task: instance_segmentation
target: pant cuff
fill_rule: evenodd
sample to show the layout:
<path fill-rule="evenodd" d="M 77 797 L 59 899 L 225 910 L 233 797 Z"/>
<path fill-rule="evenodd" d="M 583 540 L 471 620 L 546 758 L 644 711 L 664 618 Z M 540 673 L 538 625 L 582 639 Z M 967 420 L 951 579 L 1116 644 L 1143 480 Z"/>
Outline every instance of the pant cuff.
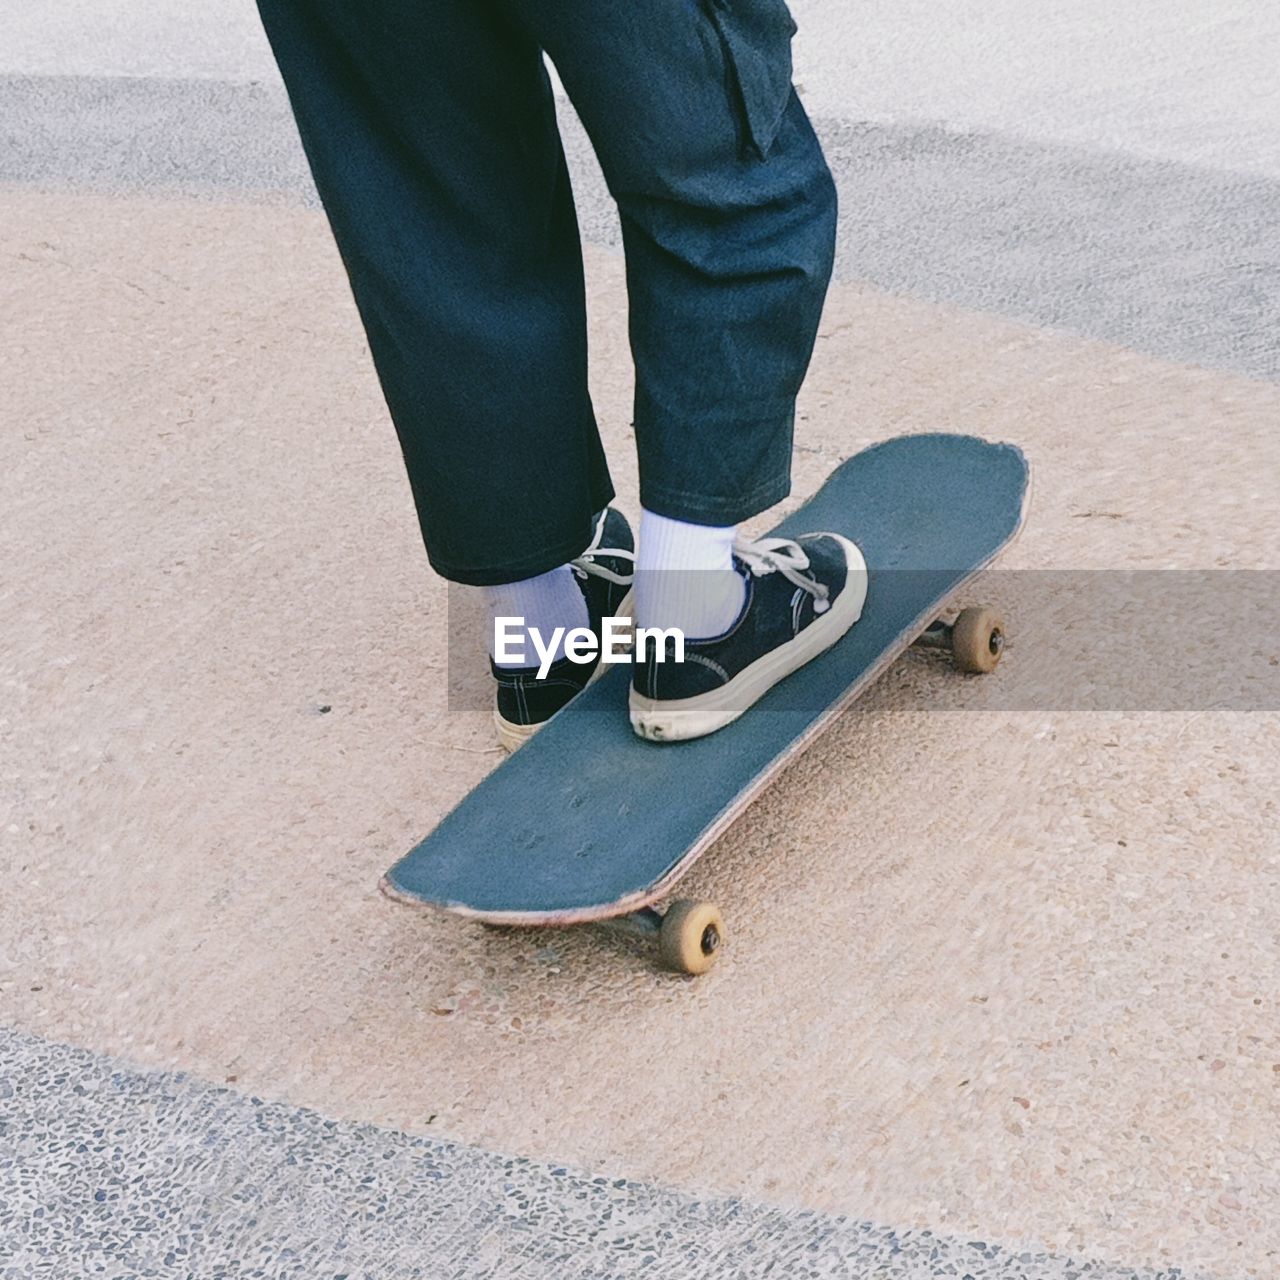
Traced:
<path fill-rule="evenodd" d="M 789 495 L 791 488 L 790 471 L 784 471 L 773 475 L 765 482 L 744 493 L 733 495 L 692 493 L 651 484 L 641 486 L 641 500 L 643 507 L 651 513 L 693 524 L 720 525 L 738 524 L 780 502 Z"/>
<path fill-rule="evenodd" d="M 526 544 L 521 553 L 497 561 L 478 564 L 461 564 L 445 561 L 428 551 L 430 566 L 442 577 L 454 583 L 477 586 L 500 585 L 520 581 L 554 569 L 569 562 L 587 548 L 594 531 L 594 517 L 612 501 L 615 492 L 609 486 L 595 494 L 590 511 L 572 533 L 565 534 L 563 524 L 538 539 L 537 551 L 529 551 Z"/>

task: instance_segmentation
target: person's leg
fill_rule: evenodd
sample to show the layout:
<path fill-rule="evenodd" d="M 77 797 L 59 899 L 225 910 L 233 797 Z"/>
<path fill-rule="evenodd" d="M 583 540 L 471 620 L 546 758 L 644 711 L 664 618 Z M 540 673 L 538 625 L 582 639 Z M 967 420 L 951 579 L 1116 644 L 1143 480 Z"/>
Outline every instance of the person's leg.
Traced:
<path fill-rule="evenodd" d="M 834 253 L 835 188 L 815 135 L 791 84 L 790 40 L 795 27 L 783 0 L 664 0 L 644 5 L 599 6 L 588 0 L 506 0 L 513 12 L 548 51 L 590 135 L 620 213 L 627 261 L 631 341 L 636 370 L 635 419 L 643 508 L 636 594 L 637 619 L 711 636 L 732 622 L 743 600 L 743 584 L 732 565 L 733 526 L 788 494 L 795 399 L 810 359 Z"/>
<path fill-rule="evenodd" d="M 644 5 L 599 6 L 588 0 L 505 0 L 550 54 L 587 129 L 620 212 L 625 244 L 636 386 L 635 415 L 643 508 L 636 582 L 636 622 L 644 627 L 679 627 L 686 635 L 684 664 L 636 663 L 630 711 L 636 731 L 658 740 L 700 736 L 732 721 L 783 677 L 837 641 L 861 614 L 867 574 L 856 545 L 832 534 L 748 544 L 735 539 L 736 524 L 782 499 L 789 490 L 794 405 L 812 350 L 833 261 L 836 206 L 834 183 L 790 78 L 790 39 L 795 27 L 783 0 L 654 0 Z"/>
<path fill-rule="evenodd" d="M 612 490 L 587 390 L 584 292 L 578 231 L 548 80 L 537 43 L 496 4 L 450 0 L 259 0 L 261 15 L 285 80 L 315 181 L 341 251 L 403 452 L 430 562 L 446 578 L 479 586 L 529 579 L 563 565 L 586 548 Z"/>
<path fill-rule="evenodd" d="M 699 525 L 734 525 L 785 497 L 788 491 L 795 398 L 810 358 L 834 257 L 835 185 L 803 108 L 791 87 L 790 40 L 794 27 L 783 0 L 657 0 L 644 4 L 599 5 L 594 0 L 504 0 L 550 55 L 592 140 L 621 218 L 627 262 L 631 341 L 636 369 L 635 416 L 643 506 L 658 515 Z"/>

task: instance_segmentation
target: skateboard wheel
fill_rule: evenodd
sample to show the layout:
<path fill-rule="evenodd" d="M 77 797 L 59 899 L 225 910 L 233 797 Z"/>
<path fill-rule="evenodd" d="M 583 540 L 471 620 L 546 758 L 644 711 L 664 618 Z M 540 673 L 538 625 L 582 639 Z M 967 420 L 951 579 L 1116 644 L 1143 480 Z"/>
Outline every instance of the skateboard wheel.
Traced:
<path fill-rule="evenodd" d="M 1002 655 L 1005 637 L 1004 626 L 1000 617 L 991 610 L 983 608 L 966 608 L 961 611 L 953 625 L 951 643 L 953 660 L 960 670 L 975 673 L 987 673 L 994 670 Z"/>
<path fill-rule="evenodd" d="M 713 903 L 690 900 L 680 900 L 672 903 L 664 915 L 659 935 L 659 954 L 664 965 L 673 971 L 690 974 L 702 974 L 709 970 L 717 959 L 725 937 L 724 923 L 720 911 Z"/>

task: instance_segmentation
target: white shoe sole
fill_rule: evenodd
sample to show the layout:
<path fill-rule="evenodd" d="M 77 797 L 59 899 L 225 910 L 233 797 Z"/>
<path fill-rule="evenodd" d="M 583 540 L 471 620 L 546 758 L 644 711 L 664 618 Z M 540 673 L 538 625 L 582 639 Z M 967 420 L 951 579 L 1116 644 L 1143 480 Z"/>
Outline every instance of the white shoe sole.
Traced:
<path fill-rule="evenodd" d="M 543 721 L 532 724 L 522 724 L 510 721 L 502 716 L 495 705 L 493 711 L 493 720 L 499 745 L 508 752 L 513 752 L 530 739 L 548 721 Z M 631 617 L 633 613 L 633 592 L 629 591 L 619 603 L 614 617 Z M 600 661 L 584 688 L 588 687 L 604 675 L 611 665 Z"/>
<path fill-rule="evenodd" d="M 655 742 L 681 741 L 705 736 L 733 722 L 759 700 L 770 688 L 836 643 L 860 618 L 867 594 L 868 573 L 863 555 L 855 543 L 837 534 L 825 534 L 843 545 L 849 569 L 846 584 L 829 609 L 791 640 L 761 656 L 723 686 L 689 698 L 674 700 L 656 700 L 631 689 L 629 703 L 631 725 L 640 736 Z"/>

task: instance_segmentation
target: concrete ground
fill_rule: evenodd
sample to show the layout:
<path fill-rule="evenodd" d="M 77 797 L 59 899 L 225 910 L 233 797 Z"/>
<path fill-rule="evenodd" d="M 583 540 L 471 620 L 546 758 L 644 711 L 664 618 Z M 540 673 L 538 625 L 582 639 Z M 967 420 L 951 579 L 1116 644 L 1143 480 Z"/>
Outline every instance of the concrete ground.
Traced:
<path fill-rule="evenodd" d="M 496 762 L 482 711 L 445 705 L 445 589 L 426 569 L 400 463 L 338 260 L 309 188 L 252 13 L 243 4 L 31 7 L 4 20 L 0 171 L 0 387 L 0 636 L 0 1276 L 70 1275 L 683 1276 L 781 1274 L 891 1277 L 1274 1276 L 1280 1269 L 1280 845 L 1275 836 L 1280 740 L 1274 635 L 1206 625 L 1161 633 L 1159 605 L 1127 616 L 1138 661 L 1097 643 L 1082 585 L 1106 570 L 1173 570 L 1265 591 L 1280 560 L 1275 477 L 1280 471 L 1280 262 L 1272 64 L 1280 22 L 1245 3 L 1142 7 L 1143 23 L 1082 0 L 1033 25 L 1011 6 L 878 6 L 855 25 L 841 5 L 807 0 L 796 63 L 842 190 L 841 259 L 801 407 L 794 502 L 848 454 L 890 434 L 944 427 L 1018 442 L 1036 468 L 1031 523 L 1003 565 L 973 593 L 1004 608 L 1014 639 L 997 677 L 965 681 L 924 656 L 908 656 L 732 829 L 689 882 L 725 907 L 734 936 L 720 967 L 697 982 L 655 973 L 642 953 L 592 932 L 496 934 L 399 908 L 376 894 L 378 875 Z M 594 393 L 626 508 L 635 512 L 622 269 L 607 201 L 567 112 L 588 251 Z M 1229 673 L 1161 700 L 1168 647 L 1197 670 Z"/>

